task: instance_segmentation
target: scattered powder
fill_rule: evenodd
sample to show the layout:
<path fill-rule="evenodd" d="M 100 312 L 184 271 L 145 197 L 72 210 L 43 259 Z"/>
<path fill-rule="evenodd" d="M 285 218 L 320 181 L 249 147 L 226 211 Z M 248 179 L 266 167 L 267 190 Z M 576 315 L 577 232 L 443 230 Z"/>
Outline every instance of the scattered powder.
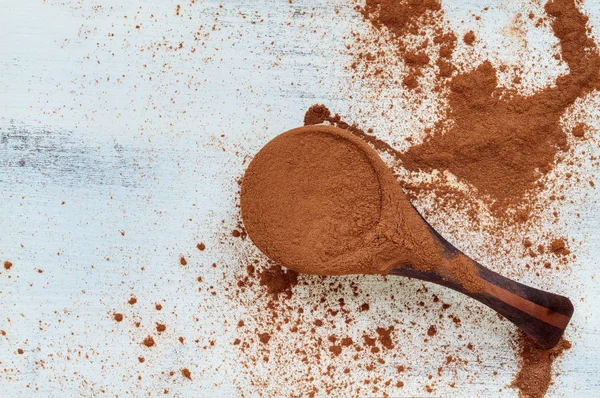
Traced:
<path fill-rule="evenodd" d="M 571 347 L 571 343 L 563 338 L 555 347 L 549 350 L 544 350 L 537 347 L 532 341 L 520 333 L 518 341 L 520 364 L 519 371 L 510 386 L 518 388 L 523 396 L 533 398 L 540 398 L 544 397 L 552 381 L 552 365 L 555 360 L 562 356 L 563 352 Z"/>

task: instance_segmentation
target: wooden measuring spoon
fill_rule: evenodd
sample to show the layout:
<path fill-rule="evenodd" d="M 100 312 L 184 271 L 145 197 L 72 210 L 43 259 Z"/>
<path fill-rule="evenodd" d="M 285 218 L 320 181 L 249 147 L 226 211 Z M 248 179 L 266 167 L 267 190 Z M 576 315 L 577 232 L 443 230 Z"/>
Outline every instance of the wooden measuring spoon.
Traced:
<path fill-rule="evenodd" d="M 304 273 L 324 275 L 367 274 L 401 275 L 443 285 L 480 301 L 512 322 L 544 349 L 552 348 L 559 340 L 573 313 L 573 306 L 568 298 L 529 287 L 504 277 L 471 260 L 442 237 L 430 226 L 410 203 L 393 174 L 376 152 L 364 142 L 347 131 L 329 126 L 307 126 L 286 132 L 269 142 L 252 160 L 242 182 L 241 207 L 245 227 L 251 239 L 262 252 L 285 267 Z"/>

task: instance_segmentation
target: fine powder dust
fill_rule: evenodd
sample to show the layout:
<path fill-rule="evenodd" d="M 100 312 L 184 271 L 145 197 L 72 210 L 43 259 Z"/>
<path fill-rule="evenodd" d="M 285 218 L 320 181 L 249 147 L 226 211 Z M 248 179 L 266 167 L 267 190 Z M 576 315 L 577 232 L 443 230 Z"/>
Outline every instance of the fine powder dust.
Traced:
<path fill-rule="evenodd" d="M 450 258 L 432 235 L 427 225 L 413 208 L 391 172 L 377 154 L 366 144 L 347 131 L 330 126 L 309 126 L 289 131 L 275 138 L 258 153 L 248 167 L 242 183 L 241 198 L 242 215 L 247 232 L 255 244 L 268 256 L 279 263 L 298 272 L 321 275 L 370 274 L 387 274 L 392 267 L 406 265 L 424 271 L 433 271 L 460 284 L 470 292 L 482 291 L 482 283 L 473 262 L 461 254 Z"/>

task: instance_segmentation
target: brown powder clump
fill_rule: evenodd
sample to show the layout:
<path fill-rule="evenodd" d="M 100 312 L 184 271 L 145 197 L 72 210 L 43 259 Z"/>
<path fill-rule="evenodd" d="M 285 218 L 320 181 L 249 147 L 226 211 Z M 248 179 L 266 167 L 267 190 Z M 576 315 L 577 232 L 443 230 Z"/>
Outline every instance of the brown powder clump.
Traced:
<path fill-rule="evenodd" d="M 473 185 L 481 194 L 490 198 L 494 203 L 493 209 L 500 211 L 511 205 L 517 205 L 528 191 L 535 190 L 538 179 L 552 169 L 557 152 L 567 149 L 566 135 L 560 125 L 560 119 L 567 108 L 579 98 L 599 87 L 600 57 L 593 41 L 587 34 L 586 24 L 588 20 L 571 1 L 550 1 L 545 5 L 546 12 L 553 17 L 552 29 L 560 41 L 563 59 L 569 66 L 569 73 L 556 79 L 556 87 L 547 88 L 531 96 L 509 95 L 502 96 L 499 90 L 495 68 L 487 60 L 473 71 L 455 76 L 450 83 L 449 106 L 448 116 L 455 123 L 445 132 L 440 131 L 441 127 L 421 144 L 414 146 L 400 156 L 404 167 L 410 170 L 448 170 L 461 179 Z"/>
<path fill-rule="evenodd" d="M 476 37 L 473 31 L 469 31 L 464 35 L 463 40 L 467 45 L 472 46 L 476 38 Z"/>
<path fill-rule="evenodd" d="M 113 317 L 116 322 L 120 322 L 123 321 L 124 317 L 123 314 L 119 313 L 114 313 Z"/>
<path fill-rule="evenodd" d="M 160 333 L 160 332 L 164 332 L 166 329 L 166 325 L 164 324 L 157 323 L 156 326 L 157 331 Z"/>
<path fill-rule="evenodd" d="M 565 256 L 570 254 L 570 250 L 567 247 L 567 246 L 566 242 L 564 238 L 557 238 L 550 243 L 550 247 L 549 248 L 550 252 L 551 252 L 557 256 Z"/>
<path fill-rule="evenodd" d="M 380 327 L 376 328 L 376 332 L 378 335 L 378 339 L 382 346 L 387 349 L 391 349 L 394 348 L 394 344 L 391 335 L 394 330 L 394 326 L 390 326 L 388 329 Z"/>
<path fill-rule="evenodd" d="M 571 348 L 571 343 L 563 338 L 559 342 L 555 347 L 549 350 L 543 350 L 538 347 L 529 338 L 520 332 L 518 341 L 520 365 L 519 370 L 512 383 L 511 386 L 519 389 L 521 393 L 524 397 L 535 398 L 540 398 L 544 397 L 551 383 L 552 375 L 552 365 L 555 360 L 562 355 L 564 350 Z"/>
<path fill-rule="evenodd" d="M 270 266 L 262 270 L 259 274 L 260 285 L 266 287 L 268 295 L 277 296 L 282 294 L 288 298 L 290 298 L 292 294 L 292 289 L 298 282 L 298 273 L 292 270 L 287 270 L 276 264 L 270 264 Z"/>
<path fill-rule="evenodd" d="M 579 138 L 584 138 L 586 130 L 586 125 L 582 123 L 579 123 L 573 128 L 572 133 L 573 136 Z"/>
<path fill-rule="evenodd" d="M 427 333 L 428 336 L 431 337 L 435 336 L 437 332 L 437 328 L 433 325 L 431 325 L 428 330 Z"/>
<path fill-rule="evenodd" d="M 259 339 L 262 344 L 268 344 L 271 338 L 271 335 L 268 333 L 259 333 L 258 335 Z"/>
<path fill-rule="evenodd" d="M 13 264 L 12 262 L 8 261 L 4 261 L 3 265 L 6 270 L 8 270 L 12 268 Z"/>
<path fill-rule="evenodd" d="M 155 345 L 155 343 L 154 339 L 150 336 L 147 336 L 141 343 L 147 347 L 151 347 Z"/>
<path fill-rule="evenodd" d="M 203 251 L 207 248 L 206 247 L 204 243 L 198 243 L 196 246 L 198 250 Z"/>
<path fill-rule="evenodd" d="M 191 381 L 192 379 L 190 370 L 188 368 L 185 368 L 181 369 L 181 374 L 186 378 Z"/>
<path fill-rule="evenodd" d="M 180 259 L 180 264 L 183 266 L 187 265 L 187 261 L 184 256 L 181 256 Z"/>

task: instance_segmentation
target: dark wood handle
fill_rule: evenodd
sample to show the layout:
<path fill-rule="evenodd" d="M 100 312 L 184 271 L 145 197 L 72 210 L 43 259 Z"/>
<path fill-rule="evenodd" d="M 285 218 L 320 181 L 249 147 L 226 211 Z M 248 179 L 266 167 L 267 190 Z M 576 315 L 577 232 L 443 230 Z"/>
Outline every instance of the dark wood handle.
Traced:
<path fill-rule="evenodd" d="M 574 309 L 570 300 L 565 297 L 533 288 L 504 277 L 476 263 L 479 270 L 479 274 L 484 283 L 485 288 L 483 292 L 477 293 L 468 292 L 459 284 L 432 272 L 419 271 L 409 266 L 398 267 L 391 270 L 390 274 L 406 276 L 436 283 L 451 288 L 477 300 L 498 312 L 518 327 L 544 349 L 552 348 L 557 344 L 570 320 Z"/>
<path fill-rule="evenodd" d="M 570 300 L 566 297 L 536 289 L 517 282 L 502 276 L 469 259 L 477 269 L 483 285 L 482 291 L 475 293 L 467 291 L 463 286 L 456 282 L 435 272 L 428 272 L 420 271 L 407 265 L 401 265 L 391 270 L 390 274 L 406 276 L 436 283 L 451 288 L 477 300 L 498 312 L 522 330 L 542 348 L 547 349 L 554 347 L 560 339 L 573 314 L 574 308 Z M 466 256 L 448 242 L 423 219 L 434 237 L 445 251 L 446 257 L 450 260 L 457 256 Z"/>

